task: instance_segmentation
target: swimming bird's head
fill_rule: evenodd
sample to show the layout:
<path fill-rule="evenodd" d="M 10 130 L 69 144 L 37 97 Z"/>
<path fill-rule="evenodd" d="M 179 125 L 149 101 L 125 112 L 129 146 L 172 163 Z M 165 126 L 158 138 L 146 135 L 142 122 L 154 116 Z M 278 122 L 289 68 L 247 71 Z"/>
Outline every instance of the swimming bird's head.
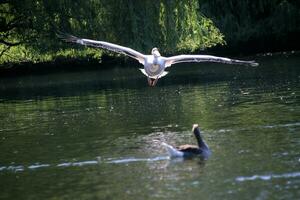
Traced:
<path fill-rule="evenodd" d="M 196 131 L 194 130 L 200 126 L 197 124 L 193 124 L 192 131 L 192 132 Z"/>
<path fill-rule="evenodd" d="M 157 57 L 161 56 L 159 50 L 158 52 L 158 48 L 154 47 L 151 52 L 152 55 L 156 57 Z"/>

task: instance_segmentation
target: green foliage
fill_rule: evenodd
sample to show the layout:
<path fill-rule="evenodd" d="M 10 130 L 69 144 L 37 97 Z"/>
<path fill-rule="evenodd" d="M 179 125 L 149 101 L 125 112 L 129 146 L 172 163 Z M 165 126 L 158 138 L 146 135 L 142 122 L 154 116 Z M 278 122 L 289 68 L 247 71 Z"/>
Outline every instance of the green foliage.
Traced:
<path fill-rule="evenodd" d="M 18 46 L 12 46 L 0 58 L 1 63 L 6 62 L 31 61 L 35 62 L 51 60 L 58 56 L 74 57 L 81 56 L 91 56 L 99 58 L 102 54 L 100 50 L 94 50 L 70 44 L 65 44 L 56 37 L 55 32 L 61 31 L 76 35 L 81 37 L 107 41 L 130 47 L 145 53 L 149 53 L 154 46 L 158 47 L 164 53 L 168 54 L 181 51 L 193 51 L 197 49 L 202 49 L 219 44 L 224 44 L 223 36 L 215 26 L 211 20 L 201 15 L 197 1 L 164 0 L 156 1 L 147 0 L 143 1 L 125 0 L 80 0 L 76 1 L 68 0 L 55 0 L 51 1 L 41 0 L 24 0 L 21 4 L 18 0 L 13 0 L 8 3 L 4 3 L 0 4 L 2 10 L 5 9 L 8 13 L 1 15 L 1 24 L 4 19 L 9 20 L 9 18 L 21 18 L 22 25 L 16 26 L 12 31 L 9 38 L 4 38 L 9 41 L 19 41 L 23 43 Z M 4 50 L 7 45 L 1 44 L 0 50 Z"/>

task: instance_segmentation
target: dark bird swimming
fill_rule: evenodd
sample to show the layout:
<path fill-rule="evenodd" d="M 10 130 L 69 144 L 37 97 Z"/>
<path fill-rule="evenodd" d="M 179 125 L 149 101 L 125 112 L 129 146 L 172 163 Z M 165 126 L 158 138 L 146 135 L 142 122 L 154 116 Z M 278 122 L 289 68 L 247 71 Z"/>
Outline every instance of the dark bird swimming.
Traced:
<path fill-rule="evenodd" d="M 211 152 L 208 146 L 201 136 L 200 130 L 198 124 L 194 124 L 192 130 L 197 141 L 197 145 L 192 145 L 188 144 L 182 145 L 177 148 L 163 142 L 162 144 L 167 150 L 171 158 L 172 157 L 187 157 L 198 156 L 202 158 L 207 159 L 211 154 Z"/>

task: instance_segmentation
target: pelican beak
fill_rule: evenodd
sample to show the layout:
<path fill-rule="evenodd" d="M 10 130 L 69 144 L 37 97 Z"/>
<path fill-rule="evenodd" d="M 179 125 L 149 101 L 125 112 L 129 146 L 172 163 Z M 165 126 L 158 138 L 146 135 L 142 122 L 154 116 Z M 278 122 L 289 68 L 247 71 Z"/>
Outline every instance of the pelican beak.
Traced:
<path fill-rule="evenodd" d="M 148 76 L 148 82 L 149 86 L 153 86 L 151 87 L 155 86 L 158 80 L 158 78 L 154 79 L 155 78 L 149 78 Z"/>

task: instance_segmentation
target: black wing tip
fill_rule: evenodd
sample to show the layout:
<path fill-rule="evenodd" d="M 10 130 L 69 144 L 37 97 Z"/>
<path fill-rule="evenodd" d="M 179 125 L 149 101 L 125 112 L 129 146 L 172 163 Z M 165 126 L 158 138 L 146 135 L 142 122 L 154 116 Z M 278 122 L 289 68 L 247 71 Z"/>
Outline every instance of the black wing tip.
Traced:
<path fill-rule="evenodd" d="M 260 64 L 255 61 L 254 60 L 250 61 L 245 61 L 237 60 L 236 64 L 239 64 L 247 66 L 255 67 L 260 66 L 258 65 Z"/>
<path fill-rule="evenodd" d="M 250 63 L 250 66 L 255 67 L 259 66 L 259 63 L 258 63 L 254 61 L 250 61 L 249 65 Z"/>
<path fill-rule="evenodd" d="M 62 40 L 66 42 L 77 42 L 77 41 L 79 38 L 70 34 L 64 32 L 58 31 L 57 30 L 56 35 L 57 37 Z"/>

